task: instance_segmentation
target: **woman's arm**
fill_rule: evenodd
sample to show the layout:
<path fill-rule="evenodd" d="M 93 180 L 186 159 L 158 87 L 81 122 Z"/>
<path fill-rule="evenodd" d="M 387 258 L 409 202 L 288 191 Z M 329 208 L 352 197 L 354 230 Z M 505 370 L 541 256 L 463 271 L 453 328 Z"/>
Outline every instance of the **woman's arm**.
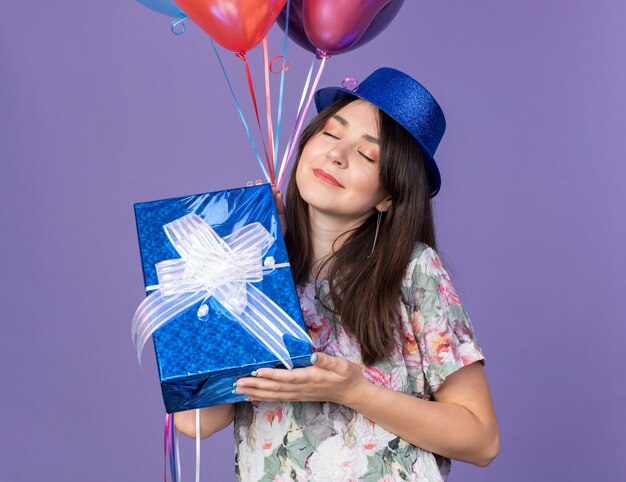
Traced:
<path fill-rule="evenodd" d="M 359 366 L 348 360 L 318 353 L 314 366 L 289 371 L 277 369 L 259 369 L 256 378 L 246 378 L 238 380 L 237 391 L 248 395 L 252 400 L 269 401 L 329 401 L 350 407 L 384 428 L 416 446 L 443 456 L 471 463 L 480 466 L 487 466 L 499 452 L 499 431 L 483 367 L 480 363 L 471 364 L 448 376 L 436 394 L 435 401 L 427 401 L 374 385 L 364 377 Z"/>
<path fill-rule="evenodd" d="M 434 396 L 435 402 L 420 399 L 377 386 L 369 382 L 363 384 L 351 393 L 346 393 L 343 404 L 364 415 L 374 422 L 405 440 L 428 451 L 483 467 L 489 464 L 496 456 L 499 450 L 499 431 L 483 367 L 480 362 L 476 362 L 450 375 Z"/>
<path fill-rule="evenodd" d="M 210 407 L 200 409 L 200 438 L 207 438 L 226 427 L 233 421 L 235 411 L 234 404 L 227 404 Z M 174 413 L 174 422 L 177 429 L 185 435 L 194 438 L 196 437 L 196 410 L 191 410 L 187 411 Z"/>

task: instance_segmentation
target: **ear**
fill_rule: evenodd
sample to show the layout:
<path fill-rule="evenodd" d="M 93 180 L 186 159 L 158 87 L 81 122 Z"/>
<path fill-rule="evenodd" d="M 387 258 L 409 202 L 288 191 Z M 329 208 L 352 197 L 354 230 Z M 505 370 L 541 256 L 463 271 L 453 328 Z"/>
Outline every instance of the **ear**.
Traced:
<path fill-rule="evenodd" d="M 389 196 L 375 206 L 376 210 L 383 212 L 386 212 L 391 208 L 392 202 L 391 196 Z"/>

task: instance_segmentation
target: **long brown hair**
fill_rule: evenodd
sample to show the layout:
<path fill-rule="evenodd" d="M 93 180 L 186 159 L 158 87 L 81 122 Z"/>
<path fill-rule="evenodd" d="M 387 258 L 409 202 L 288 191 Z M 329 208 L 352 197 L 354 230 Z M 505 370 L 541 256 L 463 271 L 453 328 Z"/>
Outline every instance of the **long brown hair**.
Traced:
<path fill-rule="evenodd" d="M 359 343 L 363 362 L 368 365 L 389 357 L 396 347 L 396 333 L 400 325 L 401 284 L 416 243 L 423 242 L 436 250 L 435 230 L 425 160 L 419 146 L 407 131 L 379 109 L 380 169 L 380 181 L 393 200 L 390 209 L 382 215 L 377 241 L 372 254 L 378 215 L 376 211 L 359 226 L 341 236 L 343 242 L 323 263 L 328 266 L 329 293 L 334 312 L 339 315 L 341 324 Z M 303 132 L 299 142 L 297 157 L 286 193 L 286 214 L 288 229 L 285 239 L 295 282 L 300 284 L 310 279 L 312 267 L 308 205 L 302 198 L 297 187 L 295 172 L 304 147 L 313 136 L 322 130 L 328 119 L 357 98 L 350 96 L 343 96 L 318 114 Z"/>

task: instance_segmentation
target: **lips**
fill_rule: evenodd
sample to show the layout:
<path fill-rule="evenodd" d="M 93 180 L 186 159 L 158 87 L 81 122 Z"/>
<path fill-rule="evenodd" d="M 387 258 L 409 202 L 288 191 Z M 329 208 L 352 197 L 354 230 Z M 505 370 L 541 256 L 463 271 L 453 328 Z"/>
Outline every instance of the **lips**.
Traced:
<path fill-rule="evenodd" d="M 314 176 L 326 183 L 333 186 L 343 188 L 343 184 L 342 186 L 334 177 L 323 170 L 321 169 L 313 169 Z"/>

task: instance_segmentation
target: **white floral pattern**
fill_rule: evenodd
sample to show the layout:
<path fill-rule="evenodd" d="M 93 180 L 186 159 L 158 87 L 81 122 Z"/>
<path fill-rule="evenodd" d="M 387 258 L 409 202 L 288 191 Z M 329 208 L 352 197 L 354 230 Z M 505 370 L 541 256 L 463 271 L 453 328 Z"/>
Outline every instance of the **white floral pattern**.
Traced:
<path fill-rule="evenodd" d="M 236 473 L 239 480 L 249 482 L 317 481 L 321 482 L 350 481 L 384 482 L 399 481 L 431 482 L 446 481 L 451 461 L 414 446 L 346 407 L 328 402 L 320 403 L 267 403 L 253 402 L 236 404 L 235 433 L 237 453 Z M 362 364 L 358 343 L 347 333 L 338 320 L 333 321 L 331 312 L 318 301 L 317 292 L 324 298 L 328 293 L 328 284 L 324 281 L 317 286 L 312 282 L 299 287 L 298 292 L 305 322 L 316 351 L 349 359 L 362 365 L 364 376 L 375 384 L 427 400 L 437 391 L 448 375 L 468 364 L 484 359 L 470 321 L 436 252 L 425 244 L 417 244 L 402 284 L 403 297 L 411 304 L 402 308 L 402 331 L 398 335 L 397 350 L 389 359 L 371 366 Z"/>

